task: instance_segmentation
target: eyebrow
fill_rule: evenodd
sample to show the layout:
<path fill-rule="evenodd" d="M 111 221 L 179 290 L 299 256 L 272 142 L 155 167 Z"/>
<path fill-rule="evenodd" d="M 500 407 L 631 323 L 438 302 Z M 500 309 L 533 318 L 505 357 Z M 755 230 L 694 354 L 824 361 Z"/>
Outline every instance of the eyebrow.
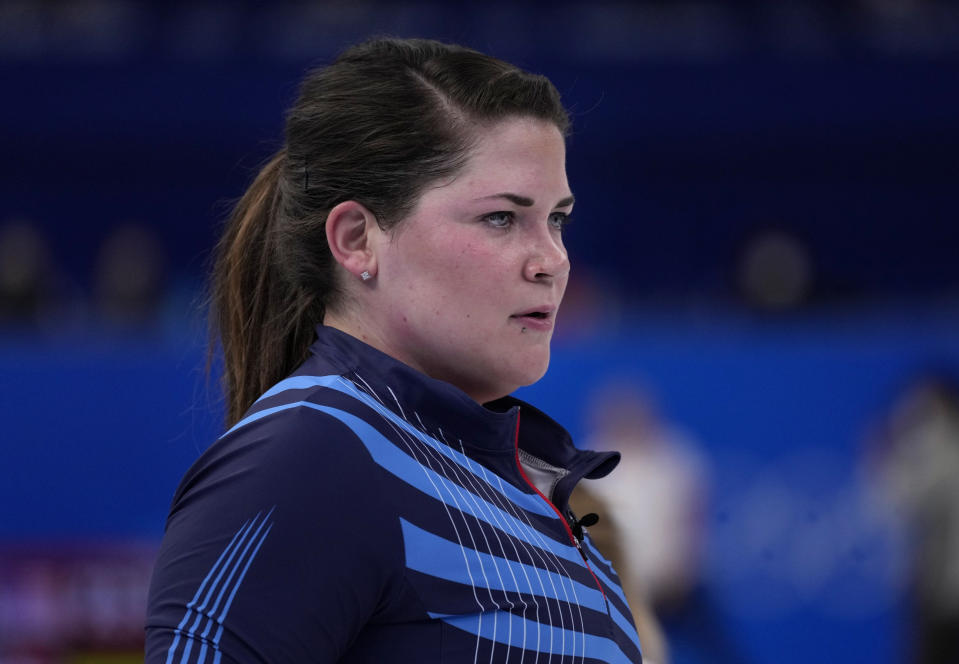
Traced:
<path fill-rule="evenodd" d="M 532 207 L 535 201 L 531 198 L 507 192 L 504 192 L 480 198 L 475 200 L 484 200 L 500 198 L 506 199 L 515 204 L 522 207 Z M 570 206 L 574 203 L 575 197 L 571 195 L 558 201 L 554 207 L 558 208 Z"/>

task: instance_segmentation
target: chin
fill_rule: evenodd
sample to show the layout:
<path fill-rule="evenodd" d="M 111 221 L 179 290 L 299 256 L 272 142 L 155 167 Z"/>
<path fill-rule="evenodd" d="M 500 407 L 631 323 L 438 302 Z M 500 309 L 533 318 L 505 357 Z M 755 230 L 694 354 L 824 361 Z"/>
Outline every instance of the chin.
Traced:
<path fill-rule="evenodd" d="M 463 389 L 480 403 L 487 403 L 509 395 L 518 389 L 538 382 L 546 373 L 549 363 L 549 356 L 548 351 L 543 357 L 533 358 L 527 353 L 508 365 L 494 366 L 489 366 L 489 370 L 482 376 L 482 380 L 472 384 L 470 389 Z"/>
<path fill-rule="evenodd" d="M 475 400 L 482 404 L 489 403 L 510 395 L 518 389 L 536 383 L 545 373 L 545 369 L 534 374 L 527 374 L 521 377 L 517 376 L 508 382 L 504 380 L 500 383 L 496 385 L 488 385 L 481 389 L 471 391 L 467 390 Z"/>
<path fill-rule="evenodd" d="M 518 375 L 515 386 L 511 392 L 518 388 L 531 385 L 539 381 L 546 374 L 549 363 L 547 357 L 546 361 L 530 367 L 519 376 Z"/>

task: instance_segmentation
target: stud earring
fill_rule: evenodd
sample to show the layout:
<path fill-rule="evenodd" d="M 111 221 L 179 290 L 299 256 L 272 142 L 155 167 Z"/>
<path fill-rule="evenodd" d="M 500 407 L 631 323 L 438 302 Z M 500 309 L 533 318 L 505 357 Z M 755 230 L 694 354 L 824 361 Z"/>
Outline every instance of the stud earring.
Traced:
<path fill-rule="evenodd" d="M 362 280 L 365 281 L 369 280 L 371 277 L 369 271 L 363 271 L 360 276 L 361 276 Z"/>

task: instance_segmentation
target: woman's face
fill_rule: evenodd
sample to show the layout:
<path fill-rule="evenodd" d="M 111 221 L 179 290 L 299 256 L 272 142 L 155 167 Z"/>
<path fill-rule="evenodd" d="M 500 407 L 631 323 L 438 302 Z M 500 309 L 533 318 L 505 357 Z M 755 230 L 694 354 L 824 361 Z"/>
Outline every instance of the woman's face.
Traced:
<path fill-rule="evenodd" d="M 465 167 L 451 180 L 445 180 L 425 191 L 412 212 L 392 231 L 377 238 L 377 272 L 370 294 L 376 301 L 370 309 L 373 326 L 363 325 L 378 348 L 431 376 L 456 385 L 481 404 L 540 379 L 547 369 L 554 323 L 568 281 L 569 263 L 561 229 L 574 204 L 565 172 L 565 142 L 556 126 L 538 119 L 511 118 L 482 129 Z"/>

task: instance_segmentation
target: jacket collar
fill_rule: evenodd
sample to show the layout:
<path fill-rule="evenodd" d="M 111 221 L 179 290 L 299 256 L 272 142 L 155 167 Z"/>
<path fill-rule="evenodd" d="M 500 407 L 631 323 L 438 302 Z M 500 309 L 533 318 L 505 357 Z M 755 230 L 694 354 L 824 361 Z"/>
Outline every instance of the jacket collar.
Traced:
<path fill-rule="evenodd" d="M 572 483 L 583 477 L 598 478 L 607 475 L 619 462 L 619 452 L 599 452 L 579 450 L 573 445 L 569 433 L 559 424 L 536 408 L 514 397 L 506 397 L 481 406 L 453 384 L 432 378 L 348 334 L 331 327 L 320 325 L 317 329 L 317 338 L 310 350 L 312 355 L 369 392 L 389 409 L 415 426 L 431 433 L 441 430 L 449 442 L 461 440 L 466 446 L 492 452 L 515 454 L 517 435 L 520 448 L 552 465 L 567 469 Z M 311 371 L 310 362 L 300 371 Z"/>

